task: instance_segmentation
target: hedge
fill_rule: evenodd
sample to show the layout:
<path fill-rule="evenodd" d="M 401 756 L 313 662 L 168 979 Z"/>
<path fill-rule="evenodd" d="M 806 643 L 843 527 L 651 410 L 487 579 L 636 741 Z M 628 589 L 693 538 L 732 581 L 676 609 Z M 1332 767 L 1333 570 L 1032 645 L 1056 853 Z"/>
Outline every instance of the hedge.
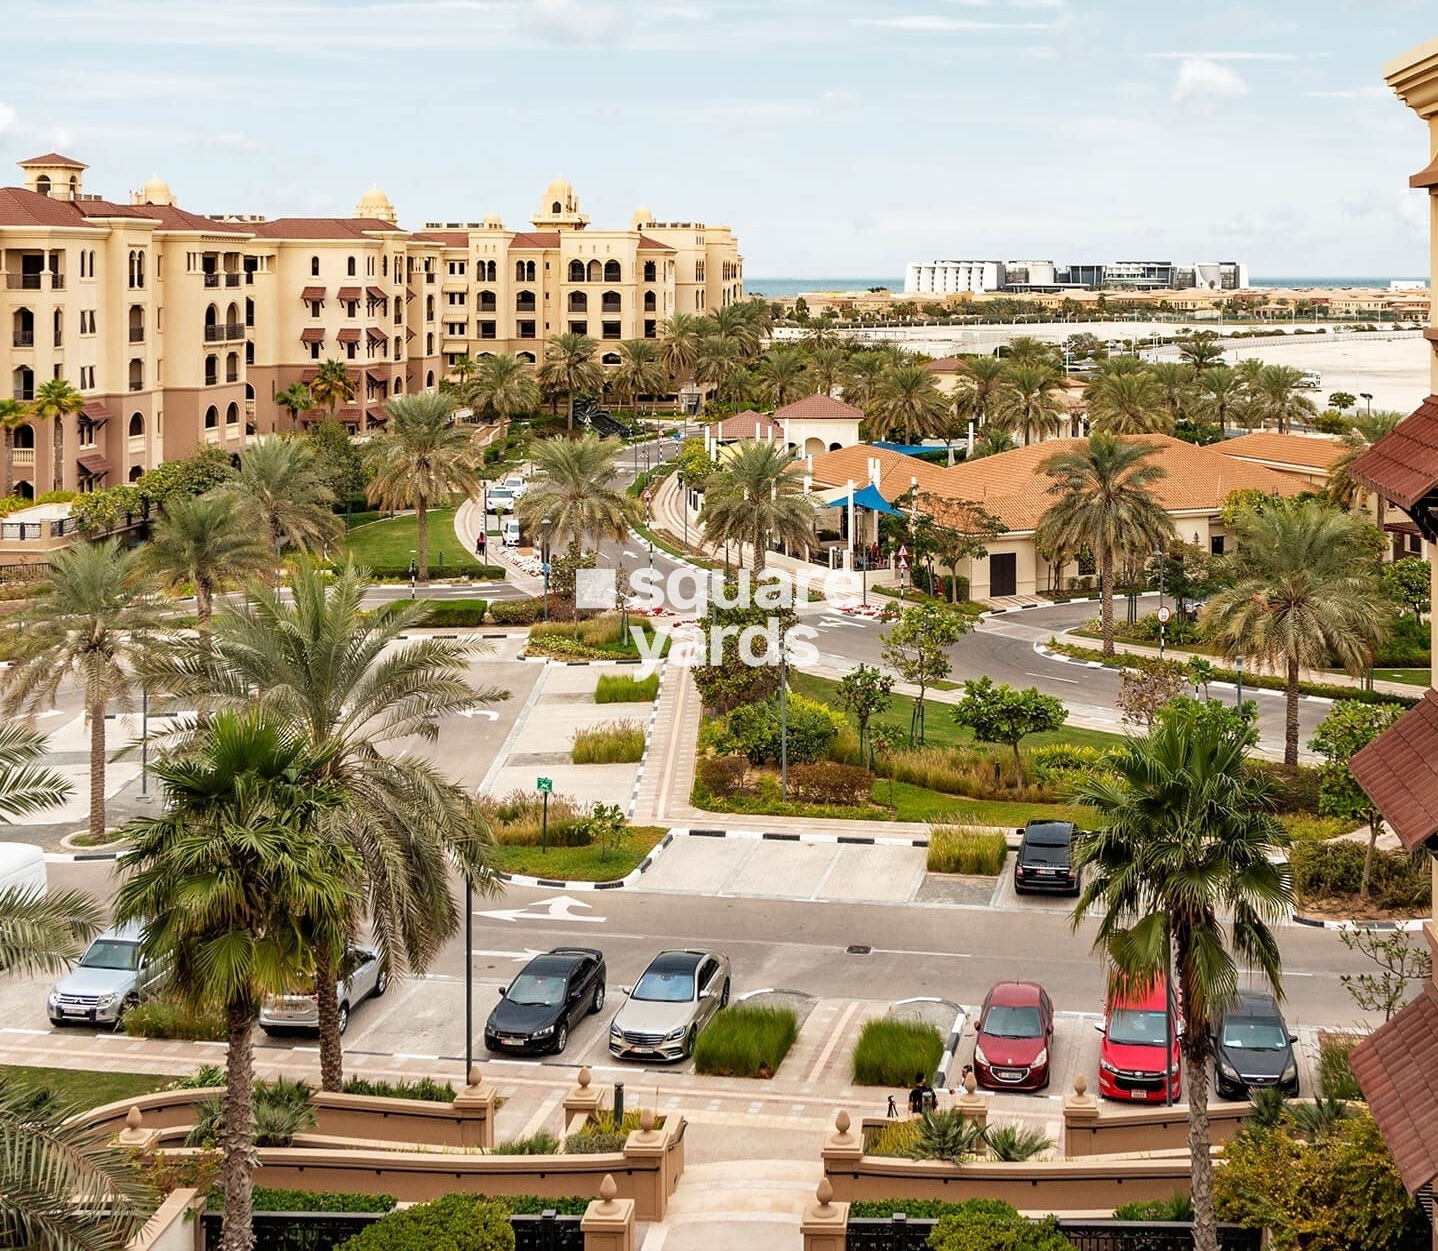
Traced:
<path fill-rule="evenodd" d="M 434 602 L 429 608 L 420 624 L 426 627 L 478 627 L 485 623 L 489 603 L 481 598 L 456 602 Z"/>
<path fill-rule="evenodd" d="M 431 578 L 456 577 L 466 577 L 472 580 L 503 581 L 507 575 L 503 566 L 471 564 L 443 566 L 431 561 L 430 568 Z M 411 575 L 409 566 L 383 566 L 371 565 L 365 567 L 374 581 L 408 581 Z M 344 564 L 331 564 L 330 569 L 337 573 L 342 571 Z"/>
<path fill-rule="evenodd" d="M 1360 889 L 1366 844 L 1347 840 L 1297 843 L 1288 850 L 1295 891 L 1302 904 L 1313 900 L 1356 898 Z M 1425 908 L 1431 901 L 1431 863 L 1426 855 L 1374 849 L 1370 885 L 1370 902 L 1377 907 L 1387 909 Z"/>
<path fill-rule="evenodd" d="M 413 1080 L 385 1081 L 352 1077 L 343 1082 L 342 1093 L 365 1096 L 395 1098 L 444 1103 L 452 1103 L 456 1094 L 451 1084 L 426 1077 Z"/>

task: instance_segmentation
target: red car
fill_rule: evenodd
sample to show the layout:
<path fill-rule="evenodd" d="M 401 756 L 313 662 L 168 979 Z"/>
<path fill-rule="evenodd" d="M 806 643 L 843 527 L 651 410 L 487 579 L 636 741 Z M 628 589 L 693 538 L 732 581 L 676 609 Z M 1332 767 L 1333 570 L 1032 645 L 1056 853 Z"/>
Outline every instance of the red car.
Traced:
<path fill-rule="evenodd" d="M 1097 1027 L 1102 1033 L 1099 1064 L 1099 1089 L 1104 1097 L 1133 1101 L 1162 1103 L 1165 1098 L 1165 1052 L 1169 1056 L 1167 1072 L 1173 1102 L 1180 1101 L 1181 1091 L 1179 1036 L 1181 1025 L 1175 1012 L 1170 1022 L 1165 1013 L 1169 986 L 1164 978 L 1144 992 L 1116 992 L 1107 1003 L 1104 1022 Z M 1172 1035 L 1168 1049 L 1164 1043 L 1171 1027 Z"/>
<path fill-rule="evenodd" d="M 979 1016 L 974 1057 L 974 1073 L 980 1087 L 997 1090 L 1039 1090 L 1049 1084 L 1049 1056 L 1053 1031 L 1053 1010 L 1050 998 L 1041 986 L 1032 982 L 1014 981 L 998 983 L 988 992 Z"/>

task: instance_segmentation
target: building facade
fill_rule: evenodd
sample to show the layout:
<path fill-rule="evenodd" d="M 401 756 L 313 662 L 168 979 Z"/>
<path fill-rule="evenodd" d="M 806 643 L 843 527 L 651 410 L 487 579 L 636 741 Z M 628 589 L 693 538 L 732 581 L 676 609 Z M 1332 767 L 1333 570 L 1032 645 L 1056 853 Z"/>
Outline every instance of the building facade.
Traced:
<path fill-rule="evenodd" d="M 1051 260 L 969 261 L 940 260 L 926 263 L 910 262 L 906 269 L 905 294 L 939 294 L 1004 292 L 1055 292 L 1093 290 L 1156 291 L 1192 290 L 1225 291 L 1248 289 L 1249 283 L 1247 264 L 1234 261 L 1199 261 L 1181 265 L 1169 260 L 1122 260 L 1059 265 Z"/>
<path fill-rule="evenodd" d="M 938 260 L 929 263 L 911 262 L 907 266 L 904 290 L 906 294 L 952 294 L 965 292 L 978 293 L 999 290 L 1005 283 L 1005 265 L 1001 262 L 993 261 Z"/>

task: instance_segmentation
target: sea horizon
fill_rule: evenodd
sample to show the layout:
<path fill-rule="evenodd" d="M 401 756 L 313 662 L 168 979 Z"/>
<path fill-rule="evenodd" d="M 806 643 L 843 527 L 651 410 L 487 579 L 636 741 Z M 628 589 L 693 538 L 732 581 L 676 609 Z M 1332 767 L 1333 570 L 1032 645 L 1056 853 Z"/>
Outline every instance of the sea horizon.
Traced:
<path fill-rule="evenodd" d="M 884 287 L 896 293 L 902 293 L 904 282 L 903 277 L 796 277 L 792 276 L 758 277 L 745 276 L 744 283 L 746 294 L 778 298 L 791 298 L 804 293 L 843 291 L 862 292 L 875 287 Z M 1352 276 L 1317 275 L 1313 276 L 1254 276 L 1250 278 L 1250 288 L 1295 288 L 1309 287 L 1362 288 L 1387 288 L 1392 281 L 1426 281 L 1426 276 L 1397 274 L 1389 276 L 1356 275 Z"/>

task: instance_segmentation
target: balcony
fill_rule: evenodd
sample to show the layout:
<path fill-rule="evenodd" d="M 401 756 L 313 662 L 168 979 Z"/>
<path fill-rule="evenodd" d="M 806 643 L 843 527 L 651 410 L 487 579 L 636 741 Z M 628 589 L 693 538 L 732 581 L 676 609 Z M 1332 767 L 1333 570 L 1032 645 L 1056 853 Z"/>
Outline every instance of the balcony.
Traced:
<path fill-rule="evenodd" d="M 36 463 L 36 452 L 34 448 L 13 448 L 11 454 L 12 464 L 17 468 L 26 468 L 33 467 Z"/>
<path fill-rule="evenodd" d="M 138 454 L 143 453 L 146 449 L 146 436 L 142 434 L 140 435 L 128 436 L 127 451 L 132 454 Z"/>
<path fill-rule="evenodd" d="M 220 342 L 241 339 L 245 338 L 245 326 L 241 323 L 225 323 L 227 324 L 208 325 L 204 327 L 204 342 Z"/>
<path fill-rule="evenodd" d="M 203 284 L 205 288 L 218 288 L 220 285 L 220 277 L 219 273 L 207 272 L 203 274 Z"/>
<path fill-rule="evenodd" d="M 602 298 L 601 307 L 601 312 L 606 313 L 617 313 L 621 312 L 621 298 L 616 296 L 612 297 L 606 296 Z"/>
<path fill-rule="evenodd" d="M 129 327 L 129 342 L 134 343 L 143 343 L 145 340 L 145 331 L 143 327 Z"/>
<path fill-rule="evenodd" d="M 23 331 L 17 330 L 13 332 L 13 346 L 18 347 L 34 347 L 34 336 L 33 331 Z"/>
<path fill-rule="evenodd" d="M 17 289 L 32 290 L 40 290 L 42 283 L 42 275 L 37 273 L 6 274 L 7 288 L 13 290 Z"/>
<path fill-rule="evenodd" d="M 138 392 L 143 390 L 144 388 L 143 380 L 131 380 L 129 383 L 128 388 L 130 392 Z"/>
<path fill-rule="evenodd" d="M 234 273 L 227 273 L 224 275 L 226 287 L 237 287 L 241 285 L 241 275 L 236 272 Z"/>

